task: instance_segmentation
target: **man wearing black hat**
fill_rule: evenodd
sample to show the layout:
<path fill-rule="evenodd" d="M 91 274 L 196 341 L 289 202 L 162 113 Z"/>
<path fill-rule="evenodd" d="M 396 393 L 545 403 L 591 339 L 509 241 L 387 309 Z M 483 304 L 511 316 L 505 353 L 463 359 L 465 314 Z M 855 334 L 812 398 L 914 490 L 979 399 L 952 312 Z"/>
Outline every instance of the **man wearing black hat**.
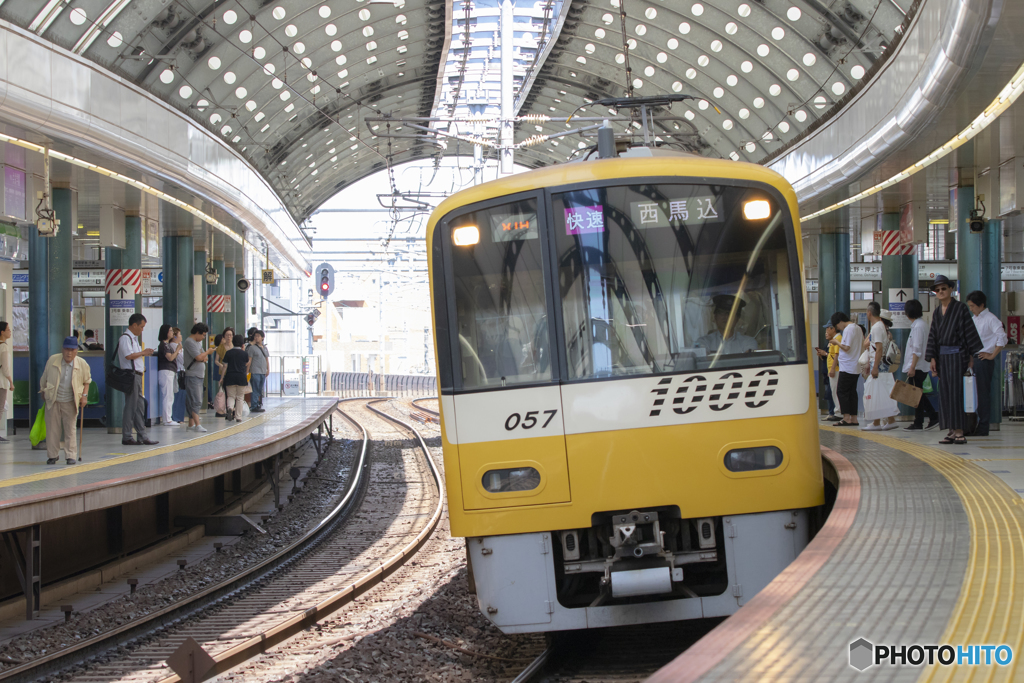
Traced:
<path fill-rule="evenodd" d="M 982 350 L 983 346 L 967 306 L 953 298 L 953 283 L 946 276 L 939 274 L 931 287 L 937 298 L 937 305 L 933 313 L 928 339 L 925 359 L 930 362 L 931 370 L 939 379 L 940 406 L 940 426 L 948 430 L 947 436 L 938 443 L 962 445 L 967 443 L 962 433 L 965 422 L 963 378 L 973 356 Z"/>
<path fill-rule="evenodd" d="M 48 457 L 47 464 L 57 464 L 61 440 L 63 440 L 68 465 L 76 464 L 77 449 L 76 426 L 79 409 L 87 404 L 87 395 L 91 380 L 90 368 L 84 359 L 78 357 L 78 338 L 71 336 L 64 340 L 62 352 L 51 356 L 48 360 L 40 381 L 40 388 L 45 404 L 46 440 Z"/>
<path fill-rule="evenodd" d="M 695 343 L 695 347 L 704 348 L 710 354 L 718 352 L 721 346 L 721 354 L 735 354 L 751 352 L 758 349 L 758 344 L 753 338 L 739 333 L 735 322 L 731 334 L 726 340 L 724 336 L 736 297 L 732 295 L 717 295 L 712 298 L 714 309 L 714 318 L 716 330 L 697 339 Z M 739 299 L 737 309 L 737 318 L 745 305 L 745 301 Z"/>

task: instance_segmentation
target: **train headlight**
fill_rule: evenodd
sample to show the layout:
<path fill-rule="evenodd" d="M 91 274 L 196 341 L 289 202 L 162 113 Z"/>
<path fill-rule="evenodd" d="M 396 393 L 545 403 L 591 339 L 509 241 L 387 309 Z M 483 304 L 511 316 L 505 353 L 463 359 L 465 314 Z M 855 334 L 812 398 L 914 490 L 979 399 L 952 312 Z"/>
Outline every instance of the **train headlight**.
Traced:
<path fill-rule="evenodd" d="M 475 226 L 470 225 L 454 228 L 452 232 L 452 237 L 453 243 L 457 246 L 469 246 L 477 244 L 480 238 L 479 229 Z"/>
<path fill-rule="evenodd" d="M 782 465 L 782 453 L 779 448 L 772 446 L 749 448 L 732 450 L 726 453 L 724 462 L 727 469 L 733 472 L 744 472 L 774 469 Z"/>
<path fill-rule="evenodd" d="M 770 202 L 763 200 L 752 200 L 744 203 L 743 211 L 744 215 L 747 220 L 760 220 L 769 218 L 771 211 Z"/>
<path fill-rule="evenodd" d="M 482 482 L 484 489 L 491 493 L 495 493 L 519 491 L 527 491 L 535 489 L 540 485 L 540 473 L 533 467 L 519 467 L 506 469 L 490 470 L 483 475 Z"/>

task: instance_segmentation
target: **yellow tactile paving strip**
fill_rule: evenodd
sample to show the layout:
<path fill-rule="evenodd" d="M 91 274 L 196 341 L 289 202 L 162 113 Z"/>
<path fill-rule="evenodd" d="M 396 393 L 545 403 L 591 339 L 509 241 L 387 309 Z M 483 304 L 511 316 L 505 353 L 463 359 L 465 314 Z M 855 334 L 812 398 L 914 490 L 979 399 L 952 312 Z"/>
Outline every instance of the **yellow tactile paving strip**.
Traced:
<path fill-rule="evenodd" d="M 970 556 L 964 581 L 956 607 L 939 644 L 964 645 L 1005 644 L 1013 647 L 1014 659 L 1008 666 L 924 666 L 918 683 L 983 683 L 1019 680 L 1016 675 L 1024 670 L 1018 663 L 1024 654 L 1024 499 L 998 477 L 962 457 L 934 448 L 872 433 L 839 428 L 821 427 L 827 430 L 863 438 L 906 453 L 925 462 L 941 473 L 955 489 L 967 514 L 971 531 Z"/>

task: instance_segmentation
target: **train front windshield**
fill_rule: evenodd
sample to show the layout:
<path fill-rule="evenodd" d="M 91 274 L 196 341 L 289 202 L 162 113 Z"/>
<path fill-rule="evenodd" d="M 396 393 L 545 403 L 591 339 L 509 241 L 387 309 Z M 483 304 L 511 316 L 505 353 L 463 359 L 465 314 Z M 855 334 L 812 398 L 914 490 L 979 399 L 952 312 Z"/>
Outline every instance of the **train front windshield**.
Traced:
<path fill-rule="evenodd" d="M 475 211 L 450 220 L 456 323 L 455 382 L 465 389 L 554 381 L 559 373 L 551 349 L 561 346 L 565 360 L 564 379 L 572 380 L 806 361 L 799 298 L 792 284 L 799 276 L 792 222 L 785 207 L 771 192 L 747 187 L 661 183 L 602 187 L 553 193 L 547 211 L 539 212 L 537 200 L 528 199 Z M 473 227 L 472 240 L 458 234 L 459 228 Z M 542 220 L 550 224 L 548 231 L 539 229 Z"/>

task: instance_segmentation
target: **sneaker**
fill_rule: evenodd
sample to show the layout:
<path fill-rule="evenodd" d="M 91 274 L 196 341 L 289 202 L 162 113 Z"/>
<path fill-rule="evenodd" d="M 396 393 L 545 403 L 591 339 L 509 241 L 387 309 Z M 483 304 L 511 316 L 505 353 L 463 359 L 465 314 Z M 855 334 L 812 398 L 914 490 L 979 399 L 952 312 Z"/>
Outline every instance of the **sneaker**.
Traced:
<path fill-rule="evenodd" d="M 58 460 L 57 458 L 49 458 L 46 463 L 48 465 L 53 465 L 57 464 Z"/>
<path fill-rule="evenodd" d="M 923 430 L 924 428 L 920 425 L 914 424 L 912 424 L 908 426 L 904 428 L 904 429 L 908 431 L 912 431 Z"/>
<path fill-rule="evenodd" d="M 74 458 L 67 458 L 66 460 L 66 464 L 69 465 L 76 465 L 77 463 L 76 459 Z"/>
<path fill-rule="evenodd" d="M 7 443 L 11 442 L 7 438 L 0 436 L 0 443 Z"/>
<path fill-rule="evenodd" d="M 201 425 L 194 425 L 196 426 L 190 428 L 192 432 L 193 431 L 199 433 L 205 433 L 209 431 Z"/>
<path fill-rule="evenodd" d="M 162 423 L 165 426 L 169 426 L 173 427 L 178 426 L 182 423 L 180 423 L 176 421 L 170 421 Z"/>
<path fill-rule="evenodd" d="M 243 421 L 241 417 L 237 417 L 236 420 L 236 422 L 241 423 Z"/>
<path fill-rule="evenodd" d="M 862 427 L 862 431 L 882 431 L 882 425 L 870 424 Z"/>
<path fill-rule="evenodd" d="M 927 430 L 931 430 L 939 426 L 939 420 L 935 419 L 936 420 L 931 420 L 924 429 Z"/>
<path fill-rule="evenodd" d="M 893 430 L 898 428 L 898 423 L 894 422 L 890 422 L 880 426 L 883 431 L 888 431 Z"/>

